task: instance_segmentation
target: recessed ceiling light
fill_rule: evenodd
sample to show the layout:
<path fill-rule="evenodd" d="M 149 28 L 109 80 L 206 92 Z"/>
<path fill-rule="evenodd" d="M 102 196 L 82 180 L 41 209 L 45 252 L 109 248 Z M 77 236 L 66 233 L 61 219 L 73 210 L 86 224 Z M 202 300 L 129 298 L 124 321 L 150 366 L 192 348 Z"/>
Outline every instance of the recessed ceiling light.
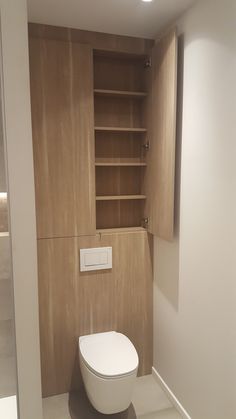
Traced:
<path fill-rule="evenodd" d="M 144 2 L 152 2 L 154 0 L 141 0 Z"/>

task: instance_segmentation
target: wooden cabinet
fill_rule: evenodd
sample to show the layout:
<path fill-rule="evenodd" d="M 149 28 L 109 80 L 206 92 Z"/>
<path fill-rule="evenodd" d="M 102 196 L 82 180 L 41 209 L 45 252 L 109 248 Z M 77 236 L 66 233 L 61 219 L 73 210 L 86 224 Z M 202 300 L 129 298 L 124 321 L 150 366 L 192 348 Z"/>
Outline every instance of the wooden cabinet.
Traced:
<path fill-rule="evenodd" d="M 30 38 L 30 62 L 32 118 L 36 198 L 37 232 L 39 238 L 66 237 L 95 234 L 95 200 L 93 107 L 92 49 L 89 45 L 44 39 Z"/>
<path fill-rule="evenodd" d="M 176 80 L 177 46 L 175 32 L 172 32 L 154 45 L 150 53 L 138 53 L 103 50 L 102 46 L 98 49 L 94 49 L 93 45 L 67 41 L 36 38 L 30 38 L 30 59 L 34 155 L 38 238 L 58 237 L 70 237 L 84 235 L 94 235 L 96 231 L 145 228 L 151 233 L 169 240 L 173 235 L 174 211 L 175 132 L 176 106 Z"/>
<path fill-rule="evenodd" d="M 78 380 L 77 343 L 78 336 L 88 333 L 117 330 L 127 335 L 136 346 L 140 361 L 139 374 L 151 373 L 152 359 L 152 237 L 148 232 L 169 240 L 173 234 L 175 139 L 176 63 L 177 52 L 175 32 L 171 33 L 159 42 L 76 30 L 30 24 L 30 64 L 33 136 L 38 247 L 40 334 L 43 394 L 47 396 L 72 390 L 74 377 Z M 113 269 L 108 271 L 80 273 L 79 268 L 79 250 L 84 247 L 113 246 Z"/>
<path fill-rule="evenodd" d="M 145 227 L 148 231 L 165 239 L 171 239 L 173 235 L 174 207 L 175 132 L 176 96 L 176 71 L 177 57 L 176 34 L 172 32 L 154 46 L 150 55 L 134 55 L 94 53 L 94 94 L 96 177 L 96 224 L 98 230 L 109 228 L 117 229 L 122 228 Z"/>

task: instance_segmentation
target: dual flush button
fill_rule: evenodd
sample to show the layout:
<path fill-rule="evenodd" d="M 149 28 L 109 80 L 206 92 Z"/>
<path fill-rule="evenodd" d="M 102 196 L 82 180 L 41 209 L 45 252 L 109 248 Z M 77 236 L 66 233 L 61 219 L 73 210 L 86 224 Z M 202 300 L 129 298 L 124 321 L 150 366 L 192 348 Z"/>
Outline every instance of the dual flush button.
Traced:
<path fill-rule="evenodd" d="M 110 269 L 112 268 L 112 247 L 101 247 L 97 248 L 80 249 L 80 270 L 81 272 L 86 271 L 88 271 Z"/>

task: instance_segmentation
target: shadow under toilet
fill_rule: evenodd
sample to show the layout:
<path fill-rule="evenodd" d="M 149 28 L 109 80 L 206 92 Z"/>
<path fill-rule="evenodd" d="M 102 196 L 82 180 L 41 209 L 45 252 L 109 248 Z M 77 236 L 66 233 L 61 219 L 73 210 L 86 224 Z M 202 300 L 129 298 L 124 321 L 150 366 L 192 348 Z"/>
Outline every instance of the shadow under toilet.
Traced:
<path fill-rule="evenodd" d="M 71 419 L 104 419 L 108 418 L 117 419 L 137 419 L 135 411 L 132 403 L 129 408 L 125 411 L 120 413 L 114 414 L 109 415 L 100 413 L 94 409 L 87 397 L 84 387 L 82 387 L 79 391 L 69 392 L 69 410 Z"/>

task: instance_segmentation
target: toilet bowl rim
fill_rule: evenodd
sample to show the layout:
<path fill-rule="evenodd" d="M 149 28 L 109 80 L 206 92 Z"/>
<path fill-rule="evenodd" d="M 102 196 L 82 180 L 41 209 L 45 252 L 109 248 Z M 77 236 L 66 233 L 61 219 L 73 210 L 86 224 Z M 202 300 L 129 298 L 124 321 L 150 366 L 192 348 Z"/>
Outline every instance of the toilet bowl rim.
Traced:
<path fill-rule="evenodd" d="M 139 366 L 139 362 L 136 368 L 128 372 L 122 374 L 112 375 L 104 375 L 98 372 L 91 367 L 84 358 L 81 352 L 80 353 L 80 360 L 84 365 L 84 366 L 88 368 L 88 370 L 92 373 L 97 377 L 101 378 L 105 380 L 112 380 L 125 378 L 133 375 L 138 372 L 137 371 Z"/>

